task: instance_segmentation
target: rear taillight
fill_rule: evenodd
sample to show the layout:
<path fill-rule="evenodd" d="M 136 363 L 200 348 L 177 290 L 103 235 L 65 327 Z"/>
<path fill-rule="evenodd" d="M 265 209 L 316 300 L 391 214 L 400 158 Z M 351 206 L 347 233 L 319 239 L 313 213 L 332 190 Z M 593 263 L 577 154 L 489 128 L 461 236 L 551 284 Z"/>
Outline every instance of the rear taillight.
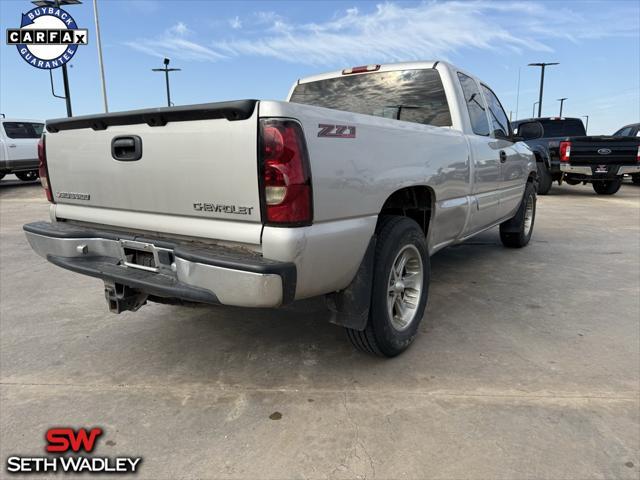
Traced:
<path fill-rule="evenodd" d="M 41 184 L 45 191 L 48 202 L 54 203 L 51 187 L 49 179 L 47 162 L 45 142 L 45 135 L 43 135 L 39 141 L 37 151 L 38 149 L 39 169 L 39 175 L 41 182 Z"/>
<path fill-rule="evenodd" d="M 640 163 L 640 146 L 638 147 L 637 156 L 637 163 Z"/>
<path fill-rule="evenodd" d="M 273 119 L 265 119 L 260 121 L 260 145 L 259 143 L 262 187 L 262 197 L 264 206 L 263 217 L 265 224 L 284 226 L 299 226 L 312 224 L 312 198 L 311 179 L 308 156 L 302 128 L 299 123 L 291 120 Z"/>
<path fill-rule="evenodd" d="M 559 149 L 560 161 L 564 162 L 568 162 L 570 160 L 571 148 L 571 142 L 567 141 L 562 141 L 564 142 L 560 142 Z"/>

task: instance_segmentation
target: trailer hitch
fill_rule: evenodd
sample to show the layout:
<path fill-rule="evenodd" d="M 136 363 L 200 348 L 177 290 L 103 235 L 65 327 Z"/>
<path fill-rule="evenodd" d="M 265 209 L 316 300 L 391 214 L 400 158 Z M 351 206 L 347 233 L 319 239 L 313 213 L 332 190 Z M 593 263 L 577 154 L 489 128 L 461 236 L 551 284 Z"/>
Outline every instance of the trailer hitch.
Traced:
<path fill-rule="evenodd" d="M 148 294 L 122 284 L 110 282 L 105 282 L 105 295 L 109 309 L 113 313 L 119 314 L 125 311 L 136 311 L 147 303 Z"/>

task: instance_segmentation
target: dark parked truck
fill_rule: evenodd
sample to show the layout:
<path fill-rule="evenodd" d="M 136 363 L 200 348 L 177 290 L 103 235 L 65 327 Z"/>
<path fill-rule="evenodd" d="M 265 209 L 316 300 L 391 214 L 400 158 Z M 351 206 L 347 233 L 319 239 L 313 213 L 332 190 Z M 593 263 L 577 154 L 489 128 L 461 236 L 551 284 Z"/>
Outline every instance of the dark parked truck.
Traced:
<path fill-rule="evenodd" d="M 615 136 L 587 136 L 581 120 L 576 118 L 549 117 L 544 118 L 520 120 L 512 123 L 515 134 L 523 138 L 536 156 L 539 182 L 538 193 L 543 195 L 548 193 L 554 181 L 571 185 L 591 183 L 595 192 L 602 195 L 611 195 L 616 193 L 620 188 L 624 174 L 634 175 L 640 173 L 640 138 Z"/>

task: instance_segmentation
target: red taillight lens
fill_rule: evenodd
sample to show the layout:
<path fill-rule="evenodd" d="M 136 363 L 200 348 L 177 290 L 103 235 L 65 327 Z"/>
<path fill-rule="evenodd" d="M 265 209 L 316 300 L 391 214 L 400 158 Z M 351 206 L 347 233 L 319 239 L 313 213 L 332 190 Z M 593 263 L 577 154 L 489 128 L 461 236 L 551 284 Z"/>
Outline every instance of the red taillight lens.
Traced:
<path fill-rule="evenodd" d="M 293 226 L 309 225 L 312 220 L 312 191 L 308 156 L 302 128 L 297 122 L 290 120 L 266 119 L 261 121 L 260 155 L 264 210 L 263 215 L 266 224 Z"/>
<path fill-rule="evenodd" d="M 570 160 L 571 148 L 571 142 L 567 141 L 562 141 L 564 142 L 560 142 L 559 149 L 560 161 L 564 162 L 568 162 Z"/>
<path fill-rule="evenodd" d="M 37 151 L 38 149 L 39 169 L 39 175 L 41 182 L 41 184 L 45 191 L 48 202 L 55 203 L 53 197 L 49 180 L 47 163 L 45 141 L 45 135 L 43 135 L 39 141 Z"/>

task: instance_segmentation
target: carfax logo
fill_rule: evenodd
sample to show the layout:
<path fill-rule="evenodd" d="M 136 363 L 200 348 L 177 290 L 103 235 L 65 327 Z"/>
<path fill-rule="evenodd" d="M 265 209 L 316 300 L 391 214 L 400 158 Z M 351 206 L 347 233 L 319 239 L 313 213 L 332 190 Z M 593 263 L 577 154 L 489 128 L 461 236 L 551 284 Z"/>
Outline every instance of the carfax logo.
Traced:
<path fill-rule="evenodd" d="M 25 61 L 36 68 L 45 69 L 52 69 L 60 67 L 70 61 L 76 53 L 79 45 L 86 45 L 88 41 L 88 30 L 78 28 L 76 23 L 72 16 L 60 8 L 47 6 L 35 8 L 22 15 L 20 28 L 14 29 L 7 29 L 7 45 L 16 45 L 19 53 Z"/>

